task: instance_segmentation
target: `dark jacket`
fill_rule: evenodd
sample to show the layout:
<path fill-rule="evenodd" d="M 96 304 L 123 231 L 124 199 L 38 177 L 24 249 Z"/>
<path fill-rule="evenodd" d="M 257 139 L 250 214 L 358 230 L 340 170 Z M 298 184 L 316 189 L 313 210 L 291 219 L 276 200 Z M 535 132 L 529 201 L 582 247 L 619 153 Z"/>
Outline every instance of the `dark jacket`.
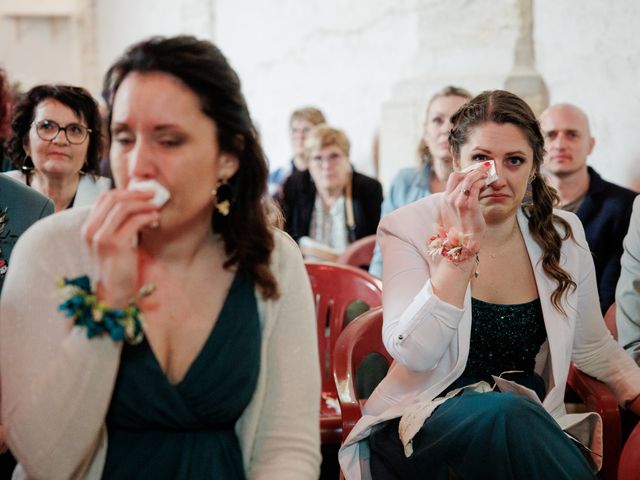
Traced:
<path fill-rule="evenodd" d="M 630 190 L 606 181 L 592 168 L 588 166 L 588 171 L 590 178 L 589 189 L 576 214 L 581 220 L 585 230 L 586 238 L 594 258 L 601 308 L 604 313 L 615 300 L 615 289 L 621 270 L 620 260 L 623 250 L 623 240 L 628 230 L 634 200 L 637 194 Z"/>
<path fill-rule="evenodd" d="M 297 242 L 300 237 L 309 235 L 310 225 L 316 197 L 316 188 L 308 171 L 295 171 L 286 181 L 283 188 L 283 192 L 280 202 L 285 218 L 285 229 Z M 381 184 L 376 180 L 353 171 L 352 180 L 352 196 L 355 224 L 355 228 L 349 232 L 349 243 L 369 235 L 375 234 L 380 217 L 381 207 L 383 196 Z"/>
<path fill-rule="evenodd" d="M 0 291 L 1 293 L 7 267 L 10 267 L 10 256 L 13 248 L 20 235 L 30 226 L 39 219 L 54 212 L 54 206 L 51 200 L 36 191 L 5 175 L 0 173 Z"/>

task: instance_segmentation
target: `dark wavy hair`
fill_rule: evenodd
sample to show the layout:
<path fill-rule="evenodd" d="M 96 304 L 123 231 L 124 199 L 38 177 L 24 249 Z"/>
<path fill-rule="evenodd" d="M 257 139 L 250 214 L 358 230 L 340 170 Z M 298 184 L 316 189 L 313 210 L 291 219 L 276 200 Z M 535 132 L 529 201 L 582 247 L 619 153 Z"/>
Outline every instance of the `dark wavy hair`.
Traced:
<path fill-rule="evenodd" d="M 239 170 L 228 181 L 233 190 L 229 216 L 222 216 L 216 209 L 212 219 L 213 230 L 222 235 L 226 252 L 229 257 L 224 266 L 228 268 L 235 265 L 249 273 L 263 295 L 267 298 L 277 298 L 279 294 L 277 282 L 269 267 L 269 261 L 274 245 L 274 241 L 263 197 L 266 193 L 268 166 L 243 95 L 239 78 L 219 49 L 208 41 L 199 40 L 191 36 L 155 37 L 131 46 L 109 69 L 105 78 L 103 96 L 108 102 L 109 126 L 112 118 L 113 99 L 124 78 L 131 72 L 164 72 L 180 80 L 196 94 L 200 101 L 202 111 L 215 122 L 220 150 L 233 155 L 239 159 Z"/>
<path fill-rule="evenodd" d="M 101 119 L 98 106 L 95 100 L 88 91 L 83 88 L 69 85 L 39 85 L 31 89 L 20 97 L 14 109 L 11 125 L 12 135 L 8 142 L 8 152 L 14 167 L 19 170 L 28 171 L 33 169 L 33 163 L 24 150 L 24 142 L 27 137 L 32 124 L 35 118 L 35 110 L 40 103 L 48 99 L 53 99 L 70 108 L 73 112 L 87 123 L 87 127 L 91 130 L 89 134 L 89 143 L 86 159 L 81 172 L 93 175 L 99 175 L 100 168 L 99 164 L 103 141 L 101 133 Z"/>
<path fill-rule="evenodd" d="M 560 267 L 560 258 L 562 241 L 574 237 L 570 225 L 563 219 L 553 213 L 553 208 L 557 203 L 559 198 L 556 191 L 548 185 L 540 174 L 540 167 L 543 161 L 544 151 L 544 139 L 534 113 L 524 100 L 509 92 L 501 90 L 484 92 L 473 98 L 459 109 L 452 118 L 453 127 L 448 138 L 454 158 L 459 159 L 461 148 L 467 141 L 474 128 L 488 122 L 514 125 L 525 135 L 533 152 L 533 178 L 531 182 L 532 204 L 523 206 L 528 222 L 530 233 L 543 250 L 542 261 L 544 271 L 556 281 L 557 286 L 552 295 L 551 299 L 555 308 L 562 313 L 566 313 L 560 303 L 562 297 L 570 289 L 576 289 L 576 284 L 570 274 Z M 562 236 L 555 225 L 561 225 L 563 232 Z"/>

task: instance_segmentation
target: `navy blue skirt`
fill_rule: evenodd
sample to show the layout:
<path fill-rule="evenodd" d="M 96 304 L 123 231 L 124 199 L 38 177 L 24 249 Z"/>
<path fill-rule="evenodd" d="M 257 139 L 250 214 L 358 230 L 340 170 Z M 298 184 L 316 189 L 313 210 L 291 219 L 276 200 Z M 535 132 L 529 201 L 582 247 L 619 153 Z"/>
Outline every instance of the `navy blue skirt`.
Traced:
<path fill-rule="evenodd" d="M 533 479 L 578 480 L 596 478 L 592 466 L 575 444 L 570 440 L 551 416 L 539 405 L 524 397 L 509 393 L 480 393 L 465 389 L 461 394 L 440 405 L 426 421 L 413 440 L 413 454 L 407 458 L 398 435 L 399 419 L 391 420 L 369 437 L 371 454 L 370 463 L 373 480 L 447 479 L 451 478 L 470 479 L 512 479 L 522 480 Z"/>

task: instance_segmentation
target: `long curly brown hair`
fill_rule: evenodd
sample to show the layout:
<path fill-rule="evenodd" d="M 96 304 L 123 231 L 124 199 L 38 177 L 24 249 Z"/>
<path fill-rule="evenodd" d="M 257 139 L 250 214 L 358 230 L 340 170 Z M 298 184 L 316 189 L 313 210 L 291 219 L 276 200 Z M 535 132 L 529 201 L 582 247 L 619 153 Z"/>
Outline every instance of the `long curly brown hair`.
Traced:
<path fill-rule="evenodd" d="M 109 126 L 111 122 L 113 99 L 124 78 L 131 72 L 164 72 L 180 80 L 194 92 L 200 100 L 202 111 L 215 122 L 220 149 L 239 158 L 239 171 L 227 182 L 231 187 L 231 209 L 226 217 L 215 211 L 212 220 L 213 230 L 222 236 L 226 252 L 229 258 L 225 264 L 225 269 L 235 265 L 249 274 L 265 298 L 274 299 L 279 297 L 277 281 L 269 267 L 269 261 L 274 245 L 274 239 L 269 220 L 269 202 L 262 202 L 266 193 L 268 169 L 266 160 L 240 87 L 240 80 L 219 49 L 209 42 L 190 36 L 155 37 L 132 46 L 110 68 L 105 77 L 103 95 L 108 105 Z"/>
<path fill-rule="evenodd" d="M 561 304 L 562 297 L 571 289 L 576 289 L 576 283 L 568 272 L 560 267 L 561 248 L 563 240 L 573 237 L 572 229 L 566 221 L 553 213 L 553 208 L 558 202 L 557 192 L 545 182 L 544 178 L 539 173 L 544 154 L 544 139 L 534 113 L 524 100 L 509 92 L 501 90 L 484 92 L 473 98 L 459 109 L 452 118 L 453 127 L 448 138 L 454 158 L 459 159 L 461 148 L 467 141 L 475 127 L 490 122 L 501 124 L 511 124 L 519 128 L 526 137 L 533 151 L 533 161 L 532 204 L 522 206 L 528 219 L 530 234 L 543 249 L 542 262 L 544 271 L 557 282 L 557 286 L 552 295 L 551 299 L 555 308 L 562 313 L 566 313 Z M 562 234 L 556 227 L 561 226 Z"/>

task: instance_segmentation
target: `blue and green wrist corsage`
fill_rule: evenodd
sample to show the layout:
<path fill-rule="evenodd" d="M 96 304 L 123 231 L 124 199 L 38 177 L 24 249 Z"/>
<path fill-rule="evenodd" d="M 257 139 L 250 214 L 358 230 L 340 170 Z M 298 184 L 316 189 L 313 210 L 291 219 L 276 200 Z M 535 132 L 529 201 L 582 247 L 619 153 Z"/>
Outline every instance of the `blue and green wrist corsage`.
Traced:
<path fill-rule="evenodd" d="M 115 341 L 124 341 L 130 344 L 136 344 L 142 341 L 144 335 L 142 326 L 140 309 L 134 302 L 138 299 L 151 294 L 155 288 L 153 285 L 145 285 L 138 293 L 130 304 L 123 309 L 110 308 L 105 304 L 97 299 L 95 294 L 91 289 L 91 283 L 88 276 L 84 275 L 73 279 L 64 278 L 58 281 L 58 287 L 64 290 L 68 296 L 66 300 L 59 305 L 58 309 L 64 312 L 66 316 L 73 319 L 75 325 L 85 327 L 88 339 L 106 333 Z"/>

